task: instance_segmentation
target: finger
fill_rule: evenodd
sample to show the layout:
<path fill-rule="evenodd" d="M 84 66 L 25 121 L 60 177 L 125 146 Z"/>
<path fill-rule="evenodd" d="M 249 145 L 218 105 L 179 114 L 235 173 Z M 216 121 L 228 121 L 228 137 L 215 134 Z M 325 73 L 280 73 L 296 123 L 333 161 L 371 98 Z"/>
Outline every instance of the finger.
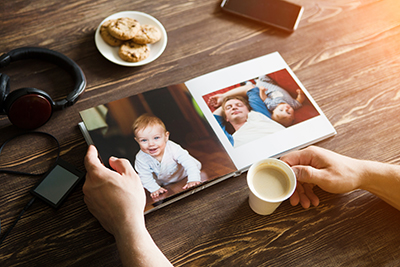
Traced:
<path fill-rule="evenodd" d="M 132 166 L 128 160 L 124 159 L 119 159 L 115 157 L 110 157 L 109 160 L 110 167 L 120 174 L 123 174 L 130 175 L 134 173 L 135 173 Z"/>
<path fill-rule="evenodd" d="M 306 195 L 305 192 L 305 190 L 302 183 L 297 183 L 296 190 L 296 191 L 298 194 L 299 201 L 303 208 L 308 209 L 310 205 L 310 201 Z"/>
<path fill-rule="evenodd" d="M 88 149 L 87 153 L 84 159 L 84 163 L 86 171 L 87 171 L 85 185 L 87 181 L 93 182 L 93 179 L 97 179 L 103 177 L 107 177 L 107 175 L 109 175 L 114 172 L 108 168 L 105 167 L 101 161 L 98 155 L 98 152 L 95 146 L 91 145 L 90 145 Z"/>
<path fill-rule="evenodd" d="M 92 167 L 97 165 L 101 163 L 98 157 L 98 153 L 96 147 L 92 145 L 91 144 L 88 148 L 86 155 L 84 159 L 84 163 L 85 167 L 87 170 L 92 168 Z"/>
<path fill-rule="evenodd" d="M 92 145 L 91 144 L 88 148 L 87 153 L 84 159 L 84 163 L 86 171 L 86 175 L 84 184 L 82 189 L 84 194 L 86 195 L 90 187 L 90 185 L 88 185 L 93 183 L 93 179 L 92 178 L 97 176 L 91 174 L 96 173 L 96 167 L 97 169 L 99 165 L 102 166 L 100 161 L 98 157 L 98 153 L 96 148 Z"/>
<path fill-rule="evenodd" d="M 305 192 L 306 195 L 311 202 L 312 205 L 316 207 L 317 206 L 319 205 L 319 199 L 315 194 L 313 191 L 313 186 L 309 184 L 303 184 L 303 185 Z"/>
<path fill-rule="evenodd" d="M 295 206 L 299 204 L 300 200 L 299 193 L 296 191 L 295 191 L 290 198 L 290 204 L 293 206 Z"/>
<path fill-rule="evenodd" d="M 294 151 L 287 154 L 281 157 L 280 159 L 288 164 L 289 166 L 300 165 L 301 157 L 302 159 L 302 154 L 304 154 L 303 150 L 299 150 L 301 151 Z"/>
<path fill-rule="evenodd" d="M 186 184 L 183 188 L 184 189 L 186 189 L 194 187 L 200 184 L 202 182 L 196 181 L 194 182 L 190 182 Z"/>
<path fill-rule="evenodd" d="M 305 149 L 291 152 L 281 157 L 280 159 L 285 162 L 289 165 L 291 166 L 300 165 L 308 165 L 316 167 L 314 164 L 315 158 L 319 158 L 316 156 L 319 155 L 320 148 L 311 146 Z"/>
<path fill-rule="evenodd" d="M 322 181 L 326 180 L 326 172 L 323 170 L 317 169 L 310 166 L 293 166 L 292 169 L 294 172 L 297 180 L 302 183 L 314 184 L 319 185 Z"/>
<path fill-rule="evenodd" d="M 308 209 L 310 206 L 310 201 L 306 194 L 302 193 L 300 195 L 300 204 L 301 204 L 303 208 Z"/>
<path fill-rule="evenodd" d="M 290 202 L 292 206 L 295 206 L 299 204 L 300 202 L 300 194 L 302 194 L 304 193 L 304 189 L 301 183 L 297 183 L 296 185 L 296 189 L 295 191 L 290 198 Z"/>

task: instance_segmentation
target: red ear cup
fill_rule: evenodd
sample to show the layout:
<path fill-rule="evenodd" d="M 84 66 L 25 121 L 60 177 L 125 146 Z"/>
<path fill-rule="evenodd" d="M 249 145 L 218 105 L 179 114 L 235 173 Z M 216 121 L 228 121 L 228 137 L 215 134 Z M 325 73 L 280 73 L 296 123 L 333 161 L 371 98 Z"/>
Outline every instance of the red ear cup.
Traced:
<path fill-rule="evenodd" d="M 52 114 L 53 110 L 53 105 L 52 101 L 45 96 L 41 94 L 35 93 L 28 93 L 11 100 L 7 99 L 6 108 L 7 114 L 11 122 L 16 126 L 22 129 L 31 130 L 39 127 L 46 123 L 50 118 Z"/>

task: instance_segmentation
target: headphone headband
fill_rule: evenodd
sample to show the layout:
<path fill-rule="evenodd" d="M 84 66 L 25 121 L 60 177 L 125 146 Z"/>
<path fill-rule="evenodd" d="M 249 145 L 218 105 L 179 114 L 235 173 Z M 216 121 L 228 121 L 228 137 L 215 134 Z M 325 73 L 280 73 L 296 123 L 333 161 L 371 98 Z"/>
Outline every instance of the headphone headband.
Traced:
<path fill-rule="evenodd" d="M 72 92 L 68 94 L 66 98 L 55 102 L 53 107 L 57 110 L 63 109 L 72 105 L 76 102 L 78 98 L 83 92 L 86 86 L 86 79 L 84 74 L 80 67 L 72 60 L 63 54 L 49 49 L 37 47 L 21 47 L 13 50 L 0 56 L 0 68 L 4 67 L 12 62 L 25 59 L 36 59 L 46 61 L 54 64 L 62 68 L 72 75 L 74 82 L 75 86 Z"/>

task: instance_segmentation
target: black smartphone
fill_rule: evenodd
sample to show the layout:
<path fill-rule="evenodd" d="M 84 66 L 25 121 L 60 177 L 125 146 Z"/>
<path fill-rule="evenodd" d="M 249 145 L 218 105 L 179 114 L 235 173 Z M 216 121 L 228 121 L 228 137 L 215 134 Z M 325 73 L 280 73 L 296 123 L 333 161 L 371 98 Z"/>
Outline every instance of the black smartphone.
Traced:
<path fill-rule="evenodd" d="M 225 11 L 248 18 L 291 32 L 297 29 L 300 19 L 304 9 L 302 6 L 282 0 L 222 0 L 221 8 Z"/>
<path fill-rule="evenodd" d="M 58 208 L 62 203 L 68 195 L 81 180 L 85 176 L 85 172 L 80 171 L 72 165 L 58 158 L 57 164 L 49 171 L 45 174 L 43 178 L 30 192 L 54 208 Z"/>

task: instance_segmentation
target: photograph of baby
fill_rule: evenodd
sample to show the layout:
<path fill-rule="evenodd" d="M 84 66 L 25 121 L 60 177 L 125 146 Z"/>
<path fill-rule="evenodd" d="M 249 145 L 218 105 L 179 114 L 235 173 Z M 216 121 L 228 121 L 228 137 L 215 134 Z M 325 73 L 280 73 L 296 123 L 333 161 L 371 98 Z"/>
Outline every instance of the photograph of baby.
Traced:
<path fill-rule="evenodd" d="M 139 176 L 146 191 L 147 201 L 145 212 L 199 186 L 205 185 L 211 181 L 237 171 L 237 169 L 216 136 L 184 84 L 180 84 L 154 90 L 118 100 L 86 110 L 81 112 L 81 116 L 93 142 L 98 149 L 101 158 L 104 164 L 109 167 L 107 159 L 111 156 L 129 159 Z"/>
<path fill-rule="evenodd" d="M 156 198 L 161 194 L 168 192 L 162 185 L 166 185 L 178 182 L 187 177 L 186 185 L 183 186 L 182 189 L 188 189 L 201 183 L 201 163 L 190 155 L 187 150 L 183 149 L 179 144 L 169 140 L 169 133 L 161 119 L 151 114 L 145 113 L 137 118 L 133 125 L 133 132 L 136 140 L 140 147 L 140 151 L 136 155 L 134 167 L 138 173 L 144 187 L 149 191 L 152 198 Z"/>
<path fill-rule="evenodd" d="M 218 90 L 203 96 L 204 101 L 206 102 L 213 115 L 231 144 L 235 148 L 243 145 L 247 143 L 272 134 L 319 115 L 317 111 L 286 69 L 284 69 L 271 73 L 262 75 L 253 79 Z"/>

